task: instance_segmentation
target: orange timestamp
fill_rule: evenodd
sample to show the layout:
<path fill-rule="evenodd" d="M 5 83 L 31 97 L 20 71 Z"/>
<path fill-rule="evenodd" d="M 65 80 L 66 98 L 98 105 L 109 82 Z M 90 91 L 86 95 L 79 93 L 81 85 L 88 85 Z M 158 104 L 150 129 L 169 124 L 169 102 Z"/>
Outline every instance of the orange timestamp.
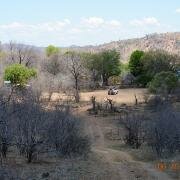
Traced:
<path fill-rule="evenodd" d="M 161 171 L 169 170 L 176 171 L 180 171 L 180 162 L 159 162 L 156 164 L 156 168 Z"/>

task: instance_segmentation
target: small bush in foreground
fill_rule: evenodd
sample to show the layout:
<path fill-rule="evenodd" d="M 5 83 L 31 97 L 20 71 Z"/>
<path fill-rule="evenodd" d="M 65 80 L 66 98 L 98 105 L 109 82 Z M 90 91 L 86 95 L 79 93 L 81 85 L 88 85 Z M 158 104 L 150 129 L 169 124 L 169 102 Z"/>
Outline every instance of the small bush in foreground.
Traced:
<path fill-rule="evenodd" d="M 172 155 L 180 150 L 180 114 L 179 112 L 175 112 L 172 107 L 168 104 L 163 104 L 165 105 L 162 105 L 158 108 L 156 113 L 151 119 L 147 125 L 147 129 L 148 134 L 147 137 L 147 142 L 149 146 L 151 146 L 154 151 L 160 157 L 162 157 Z"/>

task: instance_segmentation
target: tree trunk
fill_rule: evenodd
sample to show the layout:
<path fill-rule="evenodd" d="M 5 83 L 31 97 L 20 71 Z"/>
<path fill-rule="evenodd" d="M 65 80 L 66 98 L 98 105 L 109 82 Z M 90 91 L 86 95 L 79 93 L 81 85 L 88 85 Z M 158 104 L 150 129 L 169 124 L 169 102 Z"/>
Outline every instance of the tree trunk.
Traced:
<path fill-rule="evenodd" d="M 75 102 L 78 103 L 79 103 L 80 100 L 79 91 L 78 78 L 75 78 Z"/>
<path fill-rule="evenodd" d="M 79 103 L 80 99 L 79 92 L 76 88 L 75 93 L 75 102 L 78 103 Z"/>
<path fill-rule="evenodd" d="M 103 77 L 103 86 L 108 86 L 108 77 L 105 75 L 101 76 Z"/>
<path fill-rule="evenodd" d="M 6 142 L 3 142 L 2 145 L 2 154 L 3 158 L 6 158 L 6 156 L 8 148 Z"/>
<path fill-rule="evenodd" d="M 30 150 L 27 155 L 28 163 L 31 163 L 32 161 L 32 156 L 33 154 Z"/>

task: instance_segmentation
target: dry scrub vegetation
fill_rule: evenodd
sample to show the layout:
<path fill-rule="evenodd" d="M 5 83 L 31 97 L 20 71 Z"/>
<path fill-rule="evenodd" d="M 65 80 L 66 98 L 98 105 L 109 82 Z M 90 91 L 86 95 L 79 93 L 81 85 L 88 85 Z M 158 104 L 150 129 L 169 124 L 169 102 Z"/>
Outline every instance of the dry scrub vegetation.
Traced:
<path fill-rule="evenodd" d="M 159 161 L 179 161 L 180 139 L 180 123 L 178 77 L 177 70 L 179 66 L 174 60 L 180 58 L 160 51 L 151 51 L 145 54 L 143 62 L 145 67 L 149 68 L 147 72 L 141 69 L 141 74 L 137 76 L 130 74 L 129 69 L 126 75 L 121 74 L 120 54 L 114 50 L 103 51 L 96 54 L 75 52 L 60 52 L 58 47 L 49 46 L 46 50 L 46 54 L 42 51 L 37 51 L 32 47 L 14 43 L 11 42 L 6 50 L 3 50 L 4 56 L 0 56 L 1 69 L 0 70 L 1 77 L 0 100 L 0 179 L 13 179 L 17 180 L 26 179 L 75 179 L 129 180 L 139 179 L 143 180 L 147 179 L 151 180 L 160 179 L 179 179 L 179 170 L 174 170 L 167 169 L 163 173 L 155 167 Z M 113 96 L 108 94 L 107 90 L 110 84 L 115 85 L 119 87 L 119 93 Z M 150 94 L 147 87 L 151 81 L 156 94 Z M 151 68 L 154 67 L 154 55 L 158 61 L 156 71 L 151 72 Z M 162 78 L 163 74 L 167 75 L 166 81 L 162 85 L 157 81 Z M 154 80 L 157 74 L 161 77 Z M 172 72 L 160 73 L 165 70 Z M 175 80 L 172 84 L 170 80 Z M 166 57 L 166 61 L 162 60 Z M 173 64 L 171 61 L 173 57 Z"/>

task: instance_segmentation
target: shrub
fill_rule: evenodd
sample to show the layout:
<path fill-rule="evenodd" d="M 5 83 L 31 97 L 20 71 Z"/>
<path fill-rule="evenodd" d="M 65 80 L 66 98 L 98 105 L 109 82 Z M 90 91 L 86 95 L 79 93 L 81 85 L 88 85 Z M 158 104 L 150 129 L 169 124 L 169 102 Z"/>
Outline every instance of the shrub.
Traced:
<path fill-rule="evenodd" d="M 127 116 L 123 117 L 121 120 L 121 122 L 124 126 L 127 132 L 124 138 L 125 143 L 133 147 L 134 148 L 138 149 L 144 142 L 145 136 L 145 131 L 144 133 L 145 127 L 144 129 L 145 120 L 146 118 L 142 115 L 138 113 L 137 114 L 131 113 L 133 114 L 127 114 Z"/>
<path fill-rule="evenodd" d="M 27 84 L 28 80 L 32 79 L 31 78 L 36 76 L 36 71 L 34 69 L 25 67 L 24 65 L 18 64 L 14 64 L 9 66 L 5 69 L 4 79 L 8 81 L 12 81 L 10 82 L 14 85 L 25 86 L 23 85 Z"/>
<path fill-rule="evenodd" d="M 90 149 L 90 145 L 88 137 L 84 136 L 81 130 L 81 124 L 80 120 L 65 112 L 59 111 L 60 110 L 56 110 L 51 113 L 53 114 L 49 114 L 49 119 L 50 121 L 48 133 L 48 138 L 47 138 L 50 145 L 55 148 L 57 153 L 60 155 L 64 156 L 79 155 L 87 155 Z"/>
<path fill-rule="evenodd" d="M 161 72 L 157 74 L 156 74 L 152 81 L 149 84 L 149 90 L 154 93 L 160 93 L 165 92 L 169 94 L 173 90 L 178 86 L 178 79 L 176 75 L 174 73 L 170 72 Z"/>
<path fill-rule="evenodd" d="M 20 155 L 25 157 L 28 163 L 30 163 L 37 159 L 41 153 L 46 153 L 54 151 L 63 156 L 69 156 L 73 155 L 80 156 L 86 156 L 90 150 L 90 142 L 88 137 L 84 135 L 82 124 L 80 119 L 76 118 L 70 114 L 69 106 L 63 105 L 58 106 L 53 110 L 48 111 L 43 108 L 41 103 L 42 103 L 39 99 L 39 94 L 29 88 L 24 90 L 15 89 L 11 95 L 10 100 L 5 93 L 0 91 L 0 115 L 0 157 L 5 158 L 7 153 L 9 153 L 9 148 L 13 146 L 14 147 L 12 151 L 15 152 L 18 150 Z M 6 101 L 7 98 L 10 101 Z"/>
<path fill-rule="evenodd" d="M 158 108 L 156 113 L 155 114 L 151 116 L 151 119 L 147 125 L 147 141 L 148 145 L 152 147 L 152 148 L 156 153 L 159 157 L 167 156 L 172 155 L 176 152 L 178 152 L 180 147 L 180 122 L 179 124 L 180 117 L 180 113 L 175 111 L 174 110 L 171 105 L 167 103 L 167 104 L 162 105 Z"/>
<path fill-rule="evenodd" d="M 108 84 L 114 86 L 112 85 L 117 85 L 120 81 L 120 77 L 118 76 L 111 76 L 110 78 L 109 76 L 108 83 Z"/>

